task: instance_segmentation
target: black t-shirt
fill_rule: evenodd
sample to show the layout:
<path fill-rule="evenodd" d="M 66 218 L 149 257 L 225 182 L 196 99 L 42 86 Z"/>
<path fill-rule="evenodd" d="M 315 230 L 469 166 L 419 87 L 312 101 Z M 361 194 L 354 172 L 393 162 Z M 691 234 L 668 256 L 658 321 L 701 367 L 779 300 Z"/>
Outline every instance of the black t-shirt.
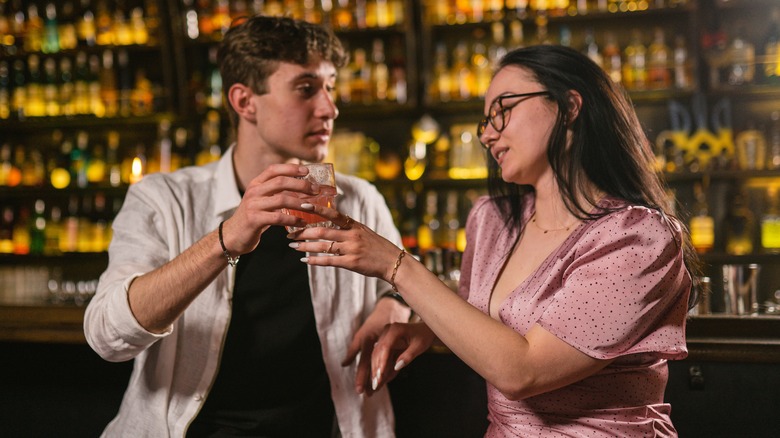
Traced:
<path fill-rule="evenodd" d="M 289 247 L 284 227 L 272 226 L 264 233 L 255 251 L 241 256 L 237 268 L 232 306 L 232 315 L 217 376 L 203 407 L 188 431 L 188 437 L 252 436 L 257 437 L 330 437 L 334 419 L 334 409 L 330 394 L 330 385 L 323 361 L 321 345 L 316 330 L 306 265 L 300 261 L 302 254 Z"/>

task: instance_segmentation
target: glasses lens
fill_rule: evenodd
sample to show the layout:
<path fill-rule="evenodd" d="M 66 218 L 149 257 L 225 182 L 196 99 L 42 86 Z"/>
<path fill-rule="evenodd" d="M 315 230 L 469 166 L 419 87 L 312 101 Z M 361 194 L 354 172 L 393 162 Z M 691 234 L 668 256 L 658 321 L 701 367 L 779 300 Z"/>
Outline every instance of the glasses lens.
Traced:
<path fill-rule="evenodd" d="M 491 122 L 494 128 L 499 132 L 503 131 L 504 127 L 504 119 L 505 111 L 503 107 L 502 100 L 498 99 L 495 106 L 491 109 Z"/>
<path fill-rule="evenodd" d="M 487 127 L 488 122 L 488 118 L 484 118 L 478 123 L 477 128 L 477 136 L 480 137 L 483 135 Z"/>

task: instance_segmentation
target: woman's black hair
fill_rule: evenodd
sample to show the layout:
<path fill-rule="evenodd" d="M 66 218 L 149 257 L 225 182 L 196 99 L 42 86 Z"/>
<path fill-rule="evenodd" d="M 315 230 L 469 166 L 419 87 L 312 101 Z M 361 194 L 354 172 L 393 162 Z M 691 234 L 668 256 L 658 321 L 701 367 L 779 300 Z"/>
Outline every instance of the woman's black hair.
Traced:
<path fill-rule="evenodd" d="M 579 190 L 591 183 L 601 192 L 632 204 L 648 207 L 668 217 L 666 186 L 655 170 L 653 152 L 632 105 L 623 88 L 613 82 L 603 69 L 582 53 L 568 47 L 553 45 L 538 45 L 513 50 L 506 54 L 499 63 L 498 69 L 513 66 L 522 68 L 531 73 L 537 82 L 550 92 L 549 99 L 558 105 L 557 118 L 550 135 L 547 151 L 548 159 L 568 210 L 581 220 L 594 219 L 609 213 L 608 209 L 591 212 L 586 206 L 597 203 L 590 190 Z M 507 183 L 500 177 L 500 168 L 492 156 L 488 153 L 488 189 L 494 203 L 507 216 L 507 227 L 515 228 L 521 225 L 523 195 L 533 190 L 533 187 Z M 683 249 L 685 263 L 694 281 L 689 305 L 695 305 L 700 264 L 684 224 L 678 221 L 683 229 Z M 576 91 L 582 98 L 581 108 L 573 122 L 569 120 L 570 90 Z M 572 131 L 571 144 L 567 145 L 567 129 Z"/>

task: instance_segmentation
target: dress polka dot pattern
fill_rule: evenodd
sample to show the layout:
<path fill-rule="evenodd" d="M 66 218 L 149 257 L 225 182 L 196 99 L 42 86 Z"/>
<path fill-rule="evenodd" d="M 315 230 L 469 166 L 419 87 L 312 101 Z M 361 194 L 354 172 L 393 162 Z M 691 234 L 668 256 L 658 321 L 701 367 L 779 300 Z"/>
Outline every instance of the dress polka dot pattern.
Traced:
<path fill-rule="evenodd" d="M 523 335 L 535 324 L 593 358 L 615 360 L 596 374 L 566 387 L 519 401 L 510 401 L 488 383 L 489 417 L 491 424 L 486 436 L 581 436 L 585 437 L 644 436 L 677 436 L 669 418 L 670 406 L 662 402 L 668 375 L 666 359 L 683 359 L 687 354 L 684 329 L 691 278 L 683 263 L 680 226 L 657 211 L 608 198 L 598 205 L 613 211 L 598 219 L 584 222 L 525 280 L 501 304 L 499 314 L 504 323 Z M 467 225 L 468 246 L 463 258 L 460 294 L 487 315 L 492 289 L 510 253 L 519 231 L 511 232 L 505 227 L 505 219 L 488 198 L 482 198 L 473 206 Z M 533 215 L 533 198 L 530 194 L 525 200 L 523 227 Z"/>

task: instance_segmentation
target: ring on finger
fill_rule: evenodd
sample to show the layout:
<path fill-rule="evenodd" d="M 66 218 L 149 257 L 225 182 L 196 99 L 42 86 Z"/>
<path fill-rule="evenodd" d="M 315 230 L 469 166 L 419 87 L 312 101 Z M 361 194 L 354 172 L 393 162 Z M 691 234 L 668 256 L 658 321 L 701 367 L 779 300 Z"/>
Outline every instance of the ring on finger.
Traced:
<path fill-rule="evenodd" d="M 331 241 L 328 247 L 325 252 L 326 253 L 330 254 L 331 252 L 331 250 L 335 242 L 336 241 Z"/>

